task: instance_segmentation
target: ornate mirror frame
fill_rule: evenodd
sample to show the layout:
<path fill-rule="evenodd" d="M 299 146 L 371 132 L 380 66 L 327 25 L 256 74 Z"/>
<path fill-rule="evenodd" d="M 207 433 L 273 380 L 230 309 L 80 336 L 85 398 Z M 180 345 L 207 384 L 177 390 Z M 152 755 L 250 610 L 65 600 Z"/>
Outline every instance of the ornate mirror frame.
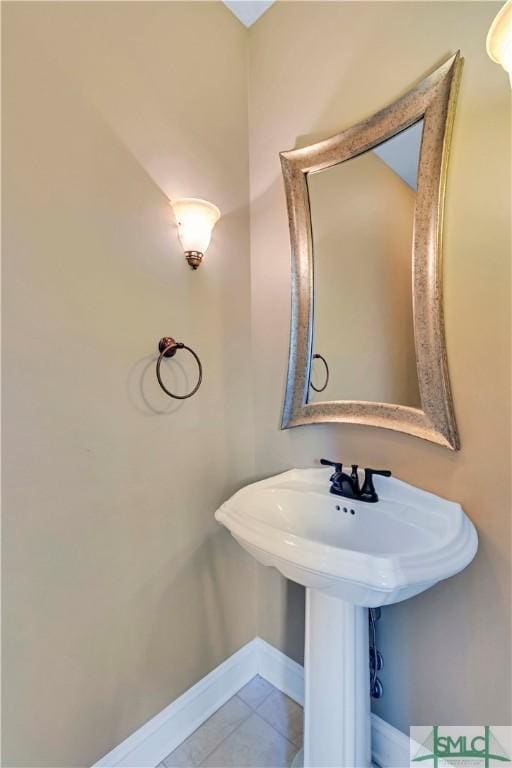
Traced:
<path fill-rule="evenodd" d="M 309 146 L 280 154 L 287 201 L 291 246 L 292 290 L 291 326 L 288 372 L 281 428 L 328 422 L 356 423 L 401 431 L 456 450 L 460 447 L 453 408 L 449 378 L 444 331 L 442 279 L 442 226 L 447 166 L 457 95 L 463 60 L 458 52 L 398 100 L 370 117 L 332 137 Z M 308 403 L 312 354 L 314 309 L 313 304 L 313 245 L 307 174 L 325 169 L 365 152 L 422 119 L 424 123 L 420 154 L 412 249 L 412 281 L 414 332 L 418 378 L 422 408 L 376 402 L 344 400 Z"/>

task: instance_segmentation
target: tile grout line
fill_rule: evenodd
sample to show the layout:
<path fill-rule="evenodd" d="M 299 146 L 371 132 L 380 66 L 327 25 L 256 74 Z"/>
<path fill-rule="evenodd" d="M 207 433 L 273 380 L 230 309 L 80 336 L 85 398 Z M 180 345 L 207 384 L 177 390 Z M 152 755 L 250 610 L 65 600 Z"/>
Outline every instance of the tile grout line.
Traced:
<path fill-rule="evenodd" d="M 267 725 L 279 736 L 289 743 L 294 749 L 300 750 L 303 747 L 299 747 L 292 742 L 288 737 L 283 734 L 269 722 L 264 718 L 257 712 L 254 712 L 255 715 Z"/>
<path fill-rule="evenodd" d="M 219 743 L 206 754 L 200 763 L 198 767 L 204 766 L 205 761 L 219 748 L 225 743 L 227 739 L 231 737 L 251 716 L 253 712 L 252 708 L 248 705 L 249 710 L 249 714 L 240 721 L 233 730 L 228 733 Z M 232 698 L 238 697 L 236 693 Z M 241 701 L 243 699 L 238 699 Z"/>
<path fill-rule="evenodd" d="M 255 713 L 270 726 L 279 734 L 284 738 L 289 741 L 292 745 L 298 749 L 302 749 L 303 745 L 299 745 L 295 744 L 295 742 L 290 739 L 289 735 L 283 733 L 261 713 L 256 709 Z M 261 702 L 260 706 L 265 702 Z M 286 696 L 286 693 L 281 695 Z M 301 705 L 296 705 L 299 706 Z"/>
<path fill-rule="evenodd" d="M 251 709 L 255 712 L 257 712 L 257 708 L 261 706 L 277 689 L 273 686 L 270 684 L 268 685 L 271 685 L 271 689 L 263 698 L 258 704 L 256 708 L 246 702 L 240 697 L 238 696 L 239 692 L 238 692 L 234 695 L 241 700 L 244 703 Z"/>
<path fill-rule="evenodd" d="M 225 704 L 226 704 L 236 698 L 248 707 L 249 711 L 249 714 L 245 716 L 242 720 L 240 720 L 233 730 L 226 734 L 222 740 L 206 753 L 196 768 L 201 768 L 205 760 L 232 735 L 236 732 L 241 725 L 246 722 L 253 713 L 252 709 L 248 704 L 238 697 L 238 694 L 234 694 Z M 195 736 L 200 729 L 207 723 L 210 718 L 208 718 L 205 722 L 198 727 L 191 735 L 177 746 L 176 749 L 167 755 L 161 763 L 167 768 L 168 767 L 165 762 L 169 757 L 187 741 Z M 217 710 L 209 717 L 213 717 L 219 710 Z"/>
<path fill-rule="evenodd" d="M 229 738 L 250 718 L 254 711 L 250 705 L 238 696 L 238 691 L 229 701 L 236 698 L 241 702 L 249 709 L 249 713 L 241 720 L 238 723 L 235 728 L 226 735 L 217 745 L 207 752 L 199 764 L 197 768 L 201 768 L 210 755 L 223 744 Z"/>
<path fill-rule="evenodd" d="M 239 691 L 231 698 L 236 698 L 241 702 L 247 706 L 250 711 L 248 715 L 242 719 L 234 729 L 228 734 L 212 749 L 206 754 L 197 768 L 201 768 L 209 757 L 229 738 L 238 731 L 247 720 L 254 714 L 258 714 L 256 710 L 249 704 L 240 697 L 238 695 Z M 258 705 L 261 706 L 276 689 L 272 685 L 272 688 L 264 697 Z M 259 715 L 258 716 L 278 733 L 278 731 Z"/>
<path fill-rule="evenodd" d="M 299 747 L 282 734 L 272 725 L 260 715 L 257 711 L 250 708 L 251 710 L 250 714 L 240 722 L 236 728 L 229 734 L 213 749 L 205 756 L 197 768 L 201 768 L 210 755 L 214 752 L 229 738 L 234 735 L 251 716 L 254 715 L 272 729 L 276 735 L 288 742 L 291 747 L 300 751 L 301 747 Z"/>
<path fill-rule="evenodd" d="M 225 735 L 223 739 L 206 753 L 196 768 L 201 768 L 214 751 L 220 748 L 225 741 L 235 734 L 250 717 L 254 714 L 263 722 L 267 725 L 279 736 L 284 739 L 294 748 L 300 749 L 302 747 L 298 746 L 276 728 L 257 711 L 272 694 L 279 690 L 269 682 L 270 689 L 263 697 L 256 706 L 251 705 L 239 696 L 240 691 L 234 694 L 228 701 L 235 699 L 235 698 L 247 707 L 249 711 L 247 715 L 239 721 L 235 728 Z M 203 727 L 204 723 L 186 739 L 175 748 L 178 749 Z M 166 768 L 168 768 L 165 761 L 177 750 L 174 750 L 159 763 Z M 209 717 L 214 717 L 214 713 Z"/>

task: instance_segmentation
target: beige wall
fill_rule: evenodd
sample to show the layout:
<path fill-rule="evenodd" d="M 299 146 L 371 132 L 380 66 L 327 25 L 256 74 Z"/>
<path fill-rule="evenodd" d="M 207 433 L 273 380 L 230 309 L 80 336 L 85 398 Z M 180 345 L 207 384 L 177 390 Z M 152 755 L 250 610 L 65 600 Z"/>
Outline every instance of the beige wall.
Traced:
<path fill-rule="evenodd" d="M 88 766 L 256 634 L 255 563 L 214 523 L 213 512 L 220 502 L 253 476 L 253 451 L 250 372 L 247 365 L 249 340 L 249 280 L 246 31 L 221 3 L 86 3 L 3 3 L 4 383 L 4 596 L 4 756 L 4 766 Z M 179 246 L 167 201 L 171 196 L 204 196 L 224 212 L 200 271 L 190 272 Z M 196 348 L 204 363 L 204 383 L 196 396 L 185 403 L 171 402 L 159 389 L 154 375 L 155 345 L 163 334 L 172 334 Z M 184 357 L 179 357 L 190 378 L 196 374 Z"/>
<path fill-rule="evenodd" d="M 263 476 L 294 466 L 310 466 L 322 456 L 392 469 L 398 477 L 461 503 L 479 529 L 480 549 L 474 564 L 465 572 L 409 602 L 385 609 L 379 632 L 386 667 L 382 675 L 386 695 L 374 709 L 394 725 L 406 731 L 410 723 L 510 723 L 510 433 L 509 172 L 509 87 L 505 73 L 485 56 L 485 34 L 499 5 L 492 3 L 414 2 L 281 2 L 272 7 L 250 31 L 251 268 L 257 474 Z M 278 428 L 283 398 L 289 331 L 289 237 L 278 153 L 304 142 L 302 137 L 330 135 L 386 105 L 459 47 L 466 58 L 455 130 L 447 197 L 445 257 L 447 341 L 455 404 L 462 445 L 459 454 L 399 433 L 347 425 L 304 427 L 282 432 Z M 300 660 L 302 652 L 303 592 L 263 567 L 259 571 L 259 633 Z"/>
<path fill-rule="evenodd" d="M 508 722 L 510 538 L 509 458 L 508 89 L 506 77 L 484 54 L 485 33 L 497 6 L 492 3 L 278 3 L 248 33 L 220 3 L 3 3 L 4 515 L 4 724 L 4 766 L 88 766 L 257 632 L 300 660 L 303 646 L 303 591 L 255 563 L 212 522 L 215 506 L 244 482 L 294 466 L 310 466 L 322 455 L 392 468 L 399 477 L 461 502 L 480 530 L 478 559 L 466 572 L 409 603 L 386 609 L 380 632 L 385 658 L 385 697 L 376 710 L 404 731 L 409 722 Z M 451 373 L 463 450 L 458 455 L 401 434 L 332 424 L 279 432 L 289 333 L 289 240 L 278 153 L 311 134 L 328 135 L 381 107 L 459 46 L 466 58 L 449 182 L 446 228 L 446 313 Z M 196 274 L 186 268 L 170 218 L 167 197 L 198 194 L 216 202 L 224 212 L 204 264 Z M 199 350 L 206 378 L 198 396 L 183 404 L 169 402 L 155 384 L 154 345 L 163 333 L 173 333 Z M 250 47 L 251 235 L 252 265 L 249 273 L 246 58 Z M 252 333 L 253 371 L 246 363 Z"/>
<path fill-rule="evenodd" d="M 328 360 L 330 375 L 326 389 L 319 393 L 310 388 L 309 402 L 336 400 L 365 400 L 421 407 L 419 394 L 413 331 L 412 298 L 412 237 L 416 193 L 407 183 L 373 152 L 369 152 L 308 177 L 308 189 L 312 223 L 315 306 L 313 348 Z M 325 381 L 325 370 L 320 360 L 314 363 L 314 386 L 322 386 Z"/>

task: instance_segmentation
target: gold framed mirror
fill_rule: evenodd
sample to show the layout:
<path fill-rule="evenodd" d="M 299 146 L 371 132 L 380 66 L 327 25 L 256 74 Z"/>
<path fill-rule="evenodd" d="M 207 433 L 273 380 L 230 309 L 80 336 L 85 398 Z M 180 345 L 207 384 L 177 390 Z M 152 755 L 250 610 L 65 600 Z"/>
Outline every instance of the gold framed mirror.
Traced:
<path fill-rule="evenodd" d="M 447 167 L 454 114 L 463 61 L 458 52 L 401 98 L 363 121 L 330 138 L 280 155 L 287 199 L 291 246 L 292 300 L 290 346 L 282 428 L 326 422 L 358 423 L 401 431 L 457 451 L 459 444 L 449 379 L 444 331 L 442 277 L 442 224 Z M 313 362 L 322 366 L 315 372 Z"/>

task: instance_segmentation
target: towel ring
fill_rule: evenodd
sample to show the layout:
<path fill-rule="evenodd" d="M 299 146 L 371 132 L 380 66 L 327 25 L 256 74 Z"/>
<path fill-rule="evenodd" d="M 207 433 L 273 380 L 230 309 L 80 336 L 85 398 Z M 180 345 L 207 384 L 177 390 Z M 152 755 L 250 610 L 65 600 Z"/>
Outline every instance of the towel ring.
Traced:
<path fill-rule="evenodd" d="M 310 385 L 313 390 L 317 392 L 323 392 L 327 387 L 329 380 L 329 376 L 330 374 L 328 365 L 326 359 L 320 354 L 317 353 L 313 355 L 312 359 L 319 359 L 324 363 L 326 376 L 324 385 L 321 388 L 317 388 L 310 380 Z"/>
<path fill-rule="evenodd" d="M 182 400 L 187 399 L 194 395 L 200 387 L 202 380 L 202 365 L 200 360 L 195 351 L 186 345 L 180 342 L 176 342 L 172 337 L 164 337 L 159 341 L 158 348 L 160 353 L 156 365 L 156 374 L 159 385 L 166 394 L 172 398 Z M 162 380 L 160 372 L 160 368 L 163 357 L 174 357 L 178 349 L 185 349 L 193 356 L 197 363 L 198 369 L 198 379 L 194 388 L 187 395 L 178 395 L 173 393 L 167 389 Z"/>

